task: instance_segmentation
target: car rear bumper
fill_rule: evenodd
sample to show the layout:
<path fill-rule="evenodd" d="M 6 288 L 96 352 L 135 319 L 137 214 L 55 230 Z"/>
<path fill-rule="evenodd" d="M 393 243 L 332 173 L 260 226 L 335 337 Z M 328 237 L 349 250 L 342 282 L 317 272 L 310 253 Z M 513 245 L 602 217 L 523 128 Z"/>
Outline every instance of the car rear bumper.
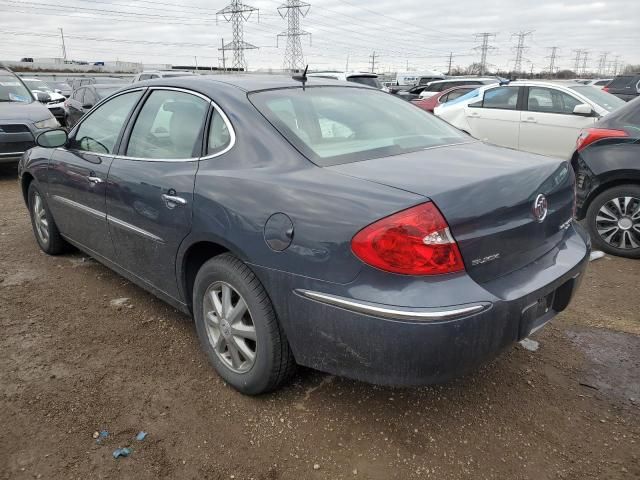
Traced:
<path fill-rule="evenodd" d="M 445 381 L 475 368 L 538 329 L 567 307 L 582 279 L 588 260 L 590 248 L 586 234 L 576 224 L 562 243 L 537 261 L 518 271 L 481 286 L 465 275 L 450 283 L 456 286 L 452 296 L 461 302 L 445 307 L 394 306 L 356 298 L 356 292 L 368 290 L 369 285 L 359 285 L 358 279 L 351 285 L 313 288 L 313 281 L 302 277 L 286 280 L 281 273 L 253 267 L 267 287 L 296 359 L 302 365 L 342 376 L 384 385 L 423 385 Z M 439 286 L 422 282 L 422 299 L 425 304 Z M 401 299 L 404 289 L 399 289 L 396 296 Z M 470 288 L 458 288 L 467 281 Z M 292 290 L 284 291 L 297 283 Z"/>

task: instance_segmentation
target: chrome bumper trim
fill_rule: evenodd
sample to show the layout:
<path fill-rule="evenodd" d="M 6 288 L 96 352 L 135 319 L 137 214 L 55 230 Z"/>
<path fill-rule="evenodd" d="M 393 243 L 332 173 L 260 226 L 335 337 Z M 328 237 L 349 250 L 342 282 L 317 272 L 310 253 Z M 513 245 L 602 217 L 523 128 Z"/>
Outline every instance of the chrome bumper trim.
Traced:
<path fill-rule="evenodd" d="M 405 309 L 398 307 L 391 307 L 362 302 L 338 296 L 300 289 L 294 291 L 304 297 L 330 305 L 342 308 L 363 314 L 397 320 L 441 321 L 453 319 L 480 312 L 488 308 L 490 304 L 479 304 L 445 310 L 438 309 L 418 308 Z"/>

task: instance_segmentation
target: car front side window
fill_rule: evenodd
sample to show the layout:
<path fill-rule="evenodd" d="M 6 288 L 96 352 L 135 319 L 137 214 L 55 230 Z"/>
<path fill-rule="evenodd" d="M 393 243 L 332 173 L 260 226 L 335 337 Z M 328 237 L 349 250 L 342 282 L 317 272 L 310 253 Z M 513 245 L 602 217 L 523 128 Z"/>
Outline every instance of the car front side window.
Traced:
<path fill-rule="evenodd" d="M 188 159 L 199 155 L 198 149 L 201 132 L 210 103 L 199 97 L 188 93 L 170 90 L 154 90 L 147 99 L 137 118 L 130 136 L 126 152 L 126 156 L 147 159 Z"/>
<path fill-rule="evenodd" d="M 71 142 L 70 148 L 73 149 L 104 154 L 109 154 L 113 153 L 118 138 L 127 118 L 142 95 L 142 91 L 133 91 L 117 96 L 103 104 L 82 121 Z"/>
<path fill-rule="evenodd" d="M 564 92 L 550 88 L 540 87 L 530 87 L 527 102 L 527 109 L 534 112 L 562 114 L 572 114 L 576 105 L 584 103 L 574 97 Z"/>

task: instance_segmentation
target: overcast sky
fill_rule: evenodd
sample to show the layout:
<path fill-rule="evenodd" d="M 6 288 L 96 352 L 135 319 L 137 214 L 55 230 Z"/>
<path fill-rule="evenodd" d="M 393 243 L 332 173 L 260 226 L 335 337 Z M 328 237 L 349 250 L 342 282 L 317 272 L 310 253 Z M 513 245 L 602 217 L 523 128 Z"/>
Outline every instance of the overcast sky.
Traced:
<path fill-rule="evenodd" d="M 526 39 L 523 68 L 539 71 L 549 67 L 549 46 L 559 46 L 557 65 L 561 68 L 573 68 L 576 48 L 589 50 L 588 67 L 596 71 L 601 52 L 608 52 L 608 61 L 617 58 L 626 64 L 640 64 L 640 0 L 530 0 L 522 1 L 433 0 L 310 0 L 311 6 L 306 17 L 301 20 L 301 27 L 312 34 L 311 39 L 302 36 L 303 51 L 311 69 L 345 69 L 348 56 L 350 69 L 368 69 L 371 52 L 376 52 L 379 71 L 434 68 L 446 71 L 449 53 L 453 52 L 453 65 L 465 66 L 479 59 L 479 51 L 473 49 L 480 43 L 473 33 L 494 32 L 487 61 L 495 67 L 512 69 L 516 40 L 511 34 L 522 31 L 533 31 Z M 87 0 L 0 0 L 0 61 L 24 57 L 61 57 L 58 27 L 64 28 L 68 56 L 72 59 L 94 61 L 122 60 L 150 63 L 192 64 L 196 55 L 200 65 L 220 65 L 218 46 L 222 40 L 231 41 L 231 25 L 214 14 L 227 3 L 218 0 Z M 247 3 L 259 9 L 260 15 L 253 13 L 245 25 L 244 40 L 261 48 L 245 52 L 250 69 L 282 67 L 285 42 L 281 37 L 276 48 L 276 35 L 286 29 L 286 21 L 280 18 L 277 8 L 283 2 L 274 0 L 255 0 Z"/>

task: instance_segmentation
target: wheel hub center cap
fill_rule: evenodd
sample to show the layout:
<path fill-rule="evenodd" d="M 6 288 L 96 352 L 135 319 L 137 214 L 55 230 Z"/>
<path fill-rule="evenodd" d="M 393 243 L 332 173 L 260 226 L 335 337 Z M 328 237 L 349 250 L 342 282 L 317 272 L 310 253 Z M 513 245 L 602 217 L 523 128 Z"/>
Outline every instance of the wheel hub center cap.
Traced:
<path fill-rule="evenodd" d="M 633 224 L 632 220 L 628 217 L 624 217 L 619 220 L 618 223 L 619 228 L 623 230 L 629 230 L 632 228 Z"/>
<path fill-rule="evenodd" d="M 229 338 L 231 335 L 231 327 L 229 323 L 226 319 L 222 319 L 220 323 L 220 328 L 222 333 L 225 338 Z"/>

